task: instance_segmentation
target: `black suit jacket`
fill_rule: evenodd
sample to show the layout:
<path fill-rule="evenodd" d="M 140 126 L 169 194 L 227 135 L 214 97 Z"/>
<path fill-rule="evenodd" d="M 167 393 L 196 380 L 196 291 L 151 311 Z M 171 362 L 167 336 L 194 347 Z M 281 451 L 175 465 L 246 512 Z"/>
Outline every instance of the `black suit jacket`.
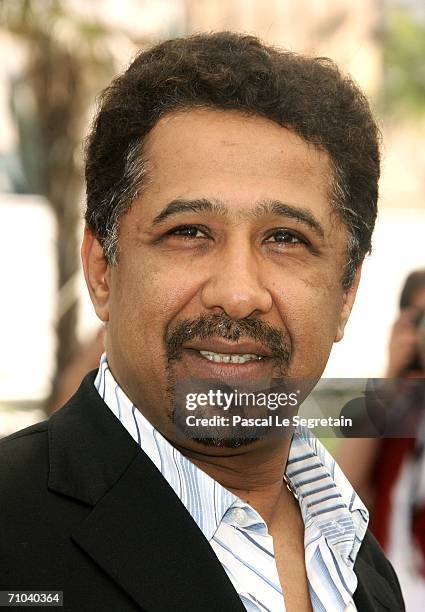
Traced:
<path fill-rule="evenodd" d="M 62 590 L 64 594 L 64 609 L 80 612 L 143 610 L 150 612 L 244 612 L 244 607 L 209 544 L 190 515 L 157 469 L 103 402 L 93 385 L 95 371 L 85 378 L 75 397 L 47 421 L 28 428 L 0 441 L 0 590 Z M 355 566 L 359 584 L 354 597 L 358 610 L 362 612 L 404 610 L 403 600 L 395 573 L 372 536 L 368 533 L 360 550 Z"/>

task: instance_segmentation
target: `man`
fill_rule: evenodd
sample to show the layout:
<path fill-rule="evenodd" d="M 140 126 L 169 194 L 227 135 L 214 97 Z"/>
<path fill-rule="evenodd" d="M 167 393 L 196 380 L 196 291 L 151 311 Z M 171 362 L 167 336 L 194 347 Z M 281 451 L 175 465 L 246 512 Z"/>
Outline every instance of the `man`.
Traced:
<path fill-rule="evenodd" d="M 394 572 L 367 530 L 367 511 L 321 443 L 299 430 L 292 437 L 263 435 L 259 428 L 244 435 L 242 426 L 231 426 L 229 437 L 207 420 L 218 412 L 209 399 L 201 411 L 208 424 L 185 429 L 181 396 L 211 383 L 211 388 L 267 388 L 290 379 L 313 381 L 321 376 L 334 341 L 340 341 L 352 306 L 376 216 L 379 157 L 377 129 L 364 96 L 329 60 L 308 58 L 266 47 L 255 38 L 227 32 L 165 42 L 139 55 L 126 72 L 106 90 L 87 146 L 87 225 L 82 248 L 85 276 L 96 314 L 106 325 L 106 351 L 98 371 L 86 377 L 75 397 L 49 420 L 1 442 L 0 584 L 2 589 L 62 590 L 67 610 L 229 611 L 234 610 L 404 610 L 403 601 Z"/>

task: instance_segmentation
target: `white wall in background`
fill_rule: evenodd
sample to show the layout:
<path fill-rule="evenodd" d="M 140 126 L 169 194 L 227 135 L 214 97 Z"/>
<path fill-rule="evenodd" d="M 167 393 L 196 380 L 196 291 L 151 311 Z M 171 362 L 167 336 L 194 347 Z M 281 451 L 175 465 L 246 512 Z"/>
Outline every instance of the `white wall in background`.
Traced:
<path fill-rule="evenodd" d="M 334 345 L 324 376 L 331 377 L 378 377 L 384 375 L 386 364 L 388 342 L 392 324 L 398 312 L 399 295 L 407 274 L 415 268 L 425 268 L 425 204 L 423 209 L 395 208 L 382 209 L 377 222 L 373 242 L 373 253 L 366 259 L 363 269 L 362 278 L 353 310 L 347 326 L 344 339 L 339 343 Z"/>

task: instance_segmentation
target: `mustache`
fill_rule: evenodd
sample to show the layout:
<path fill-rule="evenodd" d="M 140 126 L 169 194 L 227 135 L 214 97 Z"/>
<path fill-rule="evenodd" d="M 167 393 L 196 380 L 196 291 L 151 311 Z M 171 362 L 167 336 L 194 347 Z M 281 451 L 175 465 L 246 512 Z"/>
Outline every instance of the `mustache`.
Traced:
<path fill-rule="evenodd" d="M 281 366 L 288 364 L 292 350 L 290 337 L 280 329 L 260 320 L 252 318 L 245 318 L 236 320 L 232 319 L 225 314 L 214 314 L 208 315 L 204 314 L 194 319 L 186 319 L 179 322 L 167 332 L 165 340 L 168 361 L 179 359 L 183 350 L 183 344 L 194 339 L 207 339 L 213 337 L 217 337 L 236 342 L 243 337 L 250 338 L 262 344 L 269 349 L 276 364 Z"/>

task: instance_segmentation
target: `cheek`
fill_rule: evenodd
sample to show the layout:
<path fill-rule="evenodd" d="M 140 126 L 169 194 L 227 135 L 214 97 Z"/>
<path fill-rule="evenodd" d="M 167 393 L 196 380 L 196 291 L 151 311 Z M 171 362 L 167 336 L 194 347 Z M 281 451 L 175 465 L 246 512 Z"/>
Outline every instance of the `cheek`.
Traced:
<path fill-rule="evenodd" d="M 311 377 L 320 376 L 327 362 L 336 335 L 342 303 L 342 290 L 339 286 L 332 284 L 312 284 L 302 280 L 293 282 L 281 291 L 279 301 L 281 318 L 291 338 L 292 346 L 292 359 L 288 375 L 296 377 Z"/>
<path fill-rule="evenodd" d="M 109 333 L 126 351 L 128 356 L 147 367 L 157 370 L 160 363 L 163 368 L 164 352 L 164 338 L 169 325 L 191 299 L 196 289 L 189 271 L 178 272 L 169 266 L 163 267 L 155 265 L 144 257 L 142 265 L 135 262 L 121 262 L 113 283 L 111 295 Z"/>

